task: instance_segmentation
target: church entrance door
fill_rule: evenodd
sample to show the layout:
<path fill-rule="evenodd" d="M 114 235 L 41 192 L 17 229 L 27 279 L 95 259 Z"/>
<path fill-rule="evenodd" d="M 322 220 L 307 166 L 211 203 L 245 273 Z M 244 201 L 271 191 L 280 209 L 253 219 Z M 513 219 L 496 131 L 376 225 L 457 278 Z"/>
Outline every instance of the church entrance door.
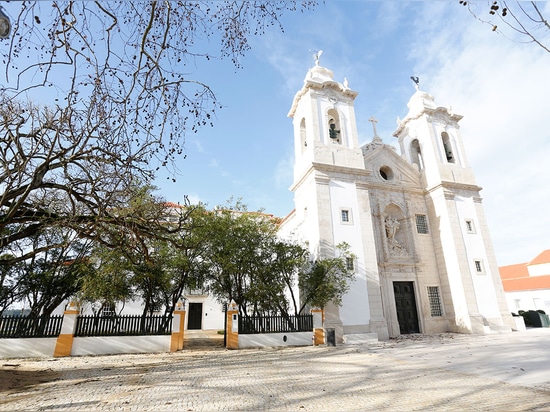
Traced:
<path fill-rule="evenodd" d="M 418 315 L 417 313 L 413 282 L 393 282 L 393 284 L 398 321 L 401 334 L 419 333 Z"/>
<path fill-rule="evenodd" d="M 189 303 L 188 325 L 187 329 L 192 330 L 200 330 L 202 327 L 202 309 L 203 303 Z"/>

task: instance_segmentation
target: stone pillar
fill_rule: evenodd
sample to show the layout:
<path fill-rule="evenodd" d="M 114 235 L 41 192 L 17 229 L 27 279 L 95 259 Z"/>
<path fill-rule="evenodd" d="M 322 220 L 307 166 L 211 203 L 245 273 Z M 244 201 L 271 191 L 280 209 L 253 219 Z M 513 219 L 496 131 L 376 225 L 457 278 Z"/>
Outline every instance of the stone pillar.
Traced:
<path fill-rule="evenodd" d="M 176 305 L 173 315 L 172 324 L 172 331 L 170 343 L 170 352 L 174 352 L 178 350 L 182 350 L 184 346 L 184 328 L 186 312 L 185 303 L 179 300 Z"/>
<path fill-rule="evenodd" d="M 76 303 L 71 301 L 65 310 L 62 325 L 61 332 L 57 339 L 53 357 L 66 357 L 71 356 L 72 347 L 74 338 L 74 334 L 76 327 L 76 321 L 80 311 Z"/>
<path fill-rule="evenodd" d="M 228 307 L 226 315 L 227 316 L 226 343 L 226 348 L 231 349 L 239 349 L 238 336 L 238 307 L 234 301 L 231 301 Z"/>
<path fill-rule="evenodd" d="M 312 309 L 311 312 L 313 316 L 313 338 L 312 338 L 314 346 L 325 344 L 324 323 L 324 311 L 321 309 Z"/>

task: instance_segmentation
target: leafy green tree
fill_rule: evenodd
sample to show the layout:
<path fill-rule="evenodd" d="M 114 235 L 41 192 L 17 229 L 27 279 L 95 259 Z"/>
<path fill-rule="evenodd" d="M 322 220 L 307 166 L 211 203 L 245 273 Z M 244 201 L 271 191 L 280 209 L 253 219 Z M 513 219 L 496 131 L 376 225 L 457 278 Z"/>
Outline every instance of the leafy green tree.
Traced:
<path fill-rule="evenodd" d="M 183 295 L 185 289 L 191 289 L 200 288 L 204 289 L 205 285 L 205 278 L 208 271 L 206 264 L 205 256 L 207 249 L 207 234 L 205 220 L 207 216 L 206 211 L 202 205 L 192 207 L 186 218 L 186 224 L 173 234 L 173 242 L 165 242 L 162 252 L 164 256 L 164 260 L 169 276 L 169 287 L 162 291 L 163 301 L 165 312 L 165 316 L 171 316 L 178 301 Z"/>
<path fill-rule="evenodd" d="M 246 314 L 250 311 L 265 311 L 270 302 L 263 300 L 274 295 L 265 290 L 274 286 L 274 279 L 269 269 L 271 254 L 269 247 L 276 235 L 277 227 L 277 222 L 272 216 L 257 212 L 249 212 L 243 203 L 238 201 L 223 208 L 217 208 L 209 213 L 209 218 L 207 224 L 208 249 L 205 258 L 208 269 L 207 281 L 211 292 L 222 302 L 235 301 L 239 306 L 242 313 Z"/>
<path fill-rule="evenodd" d="M 152 235 L 130 226 L 124 231 L 105 231 L 102 235 L 103 243 L 97 243 L 91 256 L 95 270 L 83 282 L 80 296 L 84 301 L 99 302 L 101 307 L 107 304 L 112 307 L 117 303 L 140 299 L 143 304 L 142 317 L 164 310 L 164 317 L 167 323 L 185 288 L 195 284 L 200 280 L 204 271 L 203 251 L 205 242 L 205 235 L 202 229 L 205 212 L 203 207 L 186 205 L 182 206 L 166 203 L 163 199 L 153 196 L 154 187 L 145 185 L 135 190 L 136 194 L 127 207 L 111 213 L 116 216 L 127 216 L 141 225 L 151 221 L 157 221 L 162 230 Z M 114 243 L 120 244 L 124 247 L 110 247 Z"/>
<path fill-rule="evenodd" d="M 115 308 L 118 303 L 122 303 L 119 313 L 123 308 L 126 302 L 133 300 L 136 296 L 132 287 L 131 280 L 131 273 L 126 266 L 123 256 L 119 253 L 119 249 L 112 249 L 101 245 L 97 245 L 92 251 L 90 258 L 90 270 L 87 275 L 83 279 L 77 295 L 79 300 L 92 303 L 95 314 L 98 316 L 102 314 L 105 307 Z"/>
<path fill-rule="evenodd" d="M 319 259 L 313 262 L 307 269 L 300 272 L 299 279 L 299 285 L 302 295 L 300 313 L 308 306 L 324 309 L 330 302 L 337 306 L 341 306 L 343 295 L 349 291 L 351 281 L 355 278 L 352 263 L 356 257 L 350 252 L 350 246 L 346 243 L 340 243 L 336 248 L 339 254 L 337 257 Z"/>
<path fill-rule="evenodd" d="M 209 271 L 207 277 L 210 290 L 220 301 L 228 302 L 232 300 L 238 305 L 242 316 L 275 314 L 287 317 L 292 313 L 300 314 L 308 307 L 317 307 L 324 308 L 329 302 L 340 306 L 343 295 L 349 290 L 350 283 L 354 278 L 354 272 L 349 263 L 356 259 L 345 242 L 337 246 L 338 256 L 310 262 L 308 251 L 301 246 L 277 238 L 278 220 L 269 215 L 248 211 L 245 205 L 238 201 L 234 204 L 229 203 L 225 208 L 217 208 L 209 214 L 208 231 L 208 249 L 205 258 Z"/>
<path fill-rule="evenodd" d="M 76 294 L 80 287 L 82 280 L 90 271 L 88 256 L 89 243 L 74 238 L 73 234 L 51 229 L 41 233 L 34 238 L 34 249 L 40 249 L 40 244 L 52 242 L 59 244 L 63 243 L 64 246 L 53 249 L 47 249 L 33 256 L 27 261 L 17 263 L 17 272 L 19 276 L 18 285 L 20 294 L 29 302 L 30 310 L 29 316 L 49 316 L 62 302 Z"/>
<path fill-rule="evenodd" d="M 306 249 L 300 245 L 277 238 L 269 245 L 270 261 L 265 265 L 268 272 L 273 280 L 269 288 L 265 288 L 268 295 L 265 300 L 282 315 L 287 317 L 291 314 L 299 314 L 299 304 L 298 275 L 308 264 L 308 259 L 309 255 Z"/>
<path fill-rule="evenodd" d="M 0 266 L 0 318 L 4 311 L 13 303 L 19 300 L 21 292 L 18 283 L 21 278 L 18 273 L 18 268 L 17 264 L 12 266 Z M 10 256 L 5 258 L 11 258 Z"/>

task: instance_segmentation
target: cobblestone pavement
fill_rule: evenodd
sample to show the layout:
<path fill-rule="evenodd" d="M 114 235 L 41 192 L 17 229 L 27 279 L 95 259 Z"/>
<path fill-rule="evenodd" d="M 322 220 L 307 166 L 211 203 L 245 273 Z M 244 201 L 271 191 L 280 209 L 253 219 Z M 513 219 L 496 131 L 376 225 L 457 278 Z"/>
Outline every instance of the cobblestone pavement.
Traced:
<path fill-rule="evenodd" d="M 228 410 L 444 410 L 479 411 L 550 410 L 550 350 L 550 330 L 545 334 L 502 337 L 473 336 L 449 334 L 419 335 L 366 345 L 250 350 L 196 349 L 170 354 L 126 355 L 52 359 L 0 359 L 0 410 L 79 410 L 150 410 L 205 411 Z M 534 366 L 523 346 L 533 342 L 546 349 Z M 498 356 L 503 345 L 524 354 L 504 363 Z"/>

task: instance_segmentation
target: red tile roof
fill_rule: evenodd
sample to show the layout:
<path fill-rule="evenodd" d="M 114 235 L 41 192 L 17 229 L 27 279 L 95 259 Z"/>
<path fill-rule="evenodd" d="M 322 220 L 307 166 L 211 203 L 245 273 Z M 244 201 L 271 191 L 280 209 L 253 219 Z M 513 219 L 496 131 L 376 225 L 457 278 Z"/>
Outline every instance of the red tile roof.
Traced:
<path fill-rule="evenodd" d="M 543 276 L 536 276 L 524 278 L 520 278 L 504 280 L 502 281 L 504 290 L 506 292 L 518 291 L 531 290 L 546 289 L 550 289 L 550 275 L 545 275 Z"/>
<path fill-rule="evenodd" d="M 550 250 L 545 250 L 531 261 L 527 263 L 523 263 L 499 267 L 500 276 L 503 284 L 504 292 L 544 289 L 550 289 L 550 272 L 548 275 L 536 276 L 529 276 L 528 266 L 550 263 Z"/>
<path fill-rule="evenodd" d="M 511 279 L 518 278 L 528 277 L 529 275 L 526 262 L 525 263 L 517 264 L 507 266 L 503 266 L 499 268 L 500 276 L 503 281 Z"/>
<path fill-rule="evenodd" d="M 550 249 L 549 249 L 542 252 L 538 255 L 533 260 L 528 263 L 528 265 L 533 265 L 545 263 L 550 263 Z"/>

